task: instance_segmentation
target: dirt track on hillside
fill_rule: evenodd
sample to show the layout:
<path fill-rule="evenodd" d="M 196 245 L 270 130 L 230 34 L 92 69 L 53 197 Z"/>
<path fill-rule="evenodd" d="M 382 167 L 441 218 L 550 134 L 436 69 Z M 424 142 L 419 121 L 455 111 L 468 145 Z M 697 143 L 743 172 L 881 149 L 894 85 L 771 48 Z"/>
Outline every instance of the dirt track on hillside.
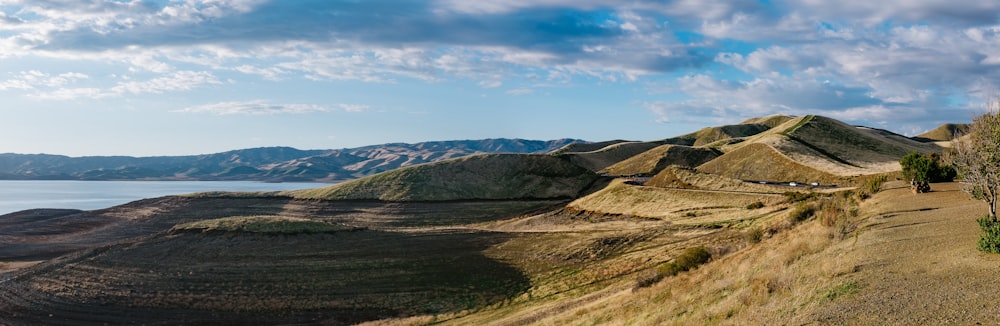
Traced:
<path fill-rule="evenodd" d="M 977 251 L 976 244 L 981 232 L 975 219 L 986 213 L 986 206 L 980 201 L 971 200 L 968 195 L 959 190 L 958 184 L 935 184 L 933 193 L 914 195 L 904 188 L 887 190 L 873 201 L 865 204 L 865 209 L 874 214 L 868 219 L 856 241 L 848 246 L 846 254 L 853 258 L 860 271 L 850 277 L 859 281 L 857 293 L 845 296 L 801 314 L 793 324 L 939 325 L 943 324 L 982 325 L 996 324 L 1000 315 L 1000 255 L 988 254 Z"/>

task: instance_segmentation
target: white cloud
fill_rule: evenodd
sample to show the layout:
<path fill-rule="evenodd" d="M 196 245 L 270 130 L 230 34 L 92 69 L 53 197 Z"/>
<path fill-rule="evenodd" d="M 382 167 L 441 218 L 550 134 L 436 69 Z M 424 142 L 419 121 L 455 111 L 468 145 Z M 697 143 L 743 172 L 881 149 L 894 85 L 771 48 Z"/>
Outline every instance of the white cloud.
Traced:
<path fill-rule="evenodd" d="M 523 88 L 520 88 L 516 89 L 512 89 L 505 92 L 506 94 L 511 95 L 529 95 L 534 93 L 535 91 L 532 89 Z"/>
<path fill-rule="evenodd" d="M 247 102 L 223 102 L 190 107 L 174 111 L 185 113 L 206 113 L 218 115 L 261 115 L 284 114 L 295 114 L 330 111 L 331 108 L 317 105 L 299 104 L 271 104 L 264 101 L 251 101 Z"/>
<path fill-rule="evenodd" d="M 202 71 L 180 71 L 165 76 L 139 82 L 133 81 L 120 83 L 116 86 L 110 89 L 111 92 L 117 94 L 128 94 L 161 93 L 171 91 L 183 91 L 190 90 L 205 84 L 219 84 L 221 83 L 215 76 L 208 72 Z"/>
<path fill-rule="evenodd" d="M 8 90 L 12 89 L 23 90 L 30 90 L 40 88 L 58 88 L 77 81 L 90 78 L 88 75 L 76 72 L 63 73 L 55 76 L 36 70 L 24 71 L 17 74 L 15 78 L 0 82 L 0 90 Z"/>
<path fill-rule="evenodd" d="M 286 114 L 301 114 L 323 112 L 327 112 L 339 110 L 347 112 L 364 112 L 370 110 L 370 106 L 353 104 L 340 104 L 333 106 L 328 106 L 309 104 L 274 104 L 261 100 L 253 100 L 255 101 L 233 102 L 223 102 L 190 107 L 173 111 L 183 113 L 204 113 L 218 115 L 263 115 Z"/>
<path fill-rule="evenodd" d="M 339 104 L 338 107 L 347 112 L 365 112 L 371 110 L 370 106 L 365 105 L 351 104 Z"/>

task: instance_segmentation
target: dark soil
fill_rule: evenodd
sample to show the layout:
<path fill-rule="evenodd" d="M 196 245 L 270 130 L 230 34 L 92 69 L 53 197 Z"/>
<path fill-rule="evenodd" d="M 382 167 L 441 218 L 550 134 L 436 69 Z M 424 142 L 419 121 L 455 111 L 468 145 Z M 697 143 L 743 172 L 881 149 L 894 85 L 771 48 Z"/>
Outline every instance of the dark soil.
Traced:
<path fill-rule="evenodd" d="M 275 324 L 304 323 L 347 324 L 394 317 L 451 313 L 490 305 L 514 297 L 531 287 L 529 281 L 518 269 L 484 255 L 482 251 L 511 237 L 502 233 L 462 231 L 447 227 L 508 218 L 553 207 L 560 201 L 514 201 L 395 203 L 372 201 L 310 201 L 279 197 L 222 198 L 161 197 L 95 211 L 36 210 L 0 216 L 0 262 L 46 260 L 41 264 L 0 275 L 0 324 Z M 168 232 L 173 225 L 206 219 L 250 215 L 277 215 L 321 220 L 353 227 L 339 233 L 272 235 L 265 234 Z"/>

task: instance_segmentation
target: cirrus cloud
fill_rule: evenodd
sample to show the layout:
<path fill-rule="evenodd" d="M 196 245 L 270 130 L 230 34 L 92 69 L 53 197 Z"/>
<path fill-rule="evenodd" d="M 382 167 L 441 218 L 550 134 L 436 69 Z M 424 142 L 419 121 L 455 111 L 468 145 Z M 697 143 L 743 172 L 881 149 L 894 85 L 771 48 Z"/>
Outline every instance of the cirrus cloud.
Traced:
<path fill-rule="evenodd" d="M 340 104 L 333 106 L 329 106 L 310 104 L 299 104 L 295 103 L 285 104 L 276 104 L 261 100 L 247 101 L 222 102 L 189 107 L 173 111 L 181 113 L 204 113 L 216 115 L 264 115 L 287 114 L 301 114 L 321 112 L 328 112 L 338 110 L 349 112 L 362 112 L 367 111 L 371 108 L 365 105 L 349 104 Z"/>

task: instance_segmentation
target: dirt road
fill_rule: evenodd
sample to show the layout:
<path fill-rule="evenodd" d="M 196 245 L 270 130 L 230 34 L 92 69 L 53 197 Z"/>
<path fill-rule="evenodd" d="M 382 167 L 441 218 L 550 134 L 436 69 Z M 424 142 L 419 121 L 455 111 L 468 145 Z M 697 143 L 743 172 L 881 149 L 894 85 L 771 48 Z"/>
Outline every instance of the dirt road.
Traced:
<path fill-rule="evenodd" d="M 905 188 L 889 189 L 863 207 L 874 215 L 862 225 L 863 230 L 854 243 L 846 244 L 846 255 L 852 258 L 860 271 L 849 276 L 858 282 L 857 293 L 837 299 L 799 316 L 795 324 L 939 325 L 944 324 L 979 325 L 994 325 L 1000 323 L 1000 255 L 980 253 L 975 247 L 980 234 L 976 218 L 986 213 L 985 203 L 969 199 L 968 195 L 960 191 L 958 184 L 933 184 L 933 193 L 914 195 Z"/>

